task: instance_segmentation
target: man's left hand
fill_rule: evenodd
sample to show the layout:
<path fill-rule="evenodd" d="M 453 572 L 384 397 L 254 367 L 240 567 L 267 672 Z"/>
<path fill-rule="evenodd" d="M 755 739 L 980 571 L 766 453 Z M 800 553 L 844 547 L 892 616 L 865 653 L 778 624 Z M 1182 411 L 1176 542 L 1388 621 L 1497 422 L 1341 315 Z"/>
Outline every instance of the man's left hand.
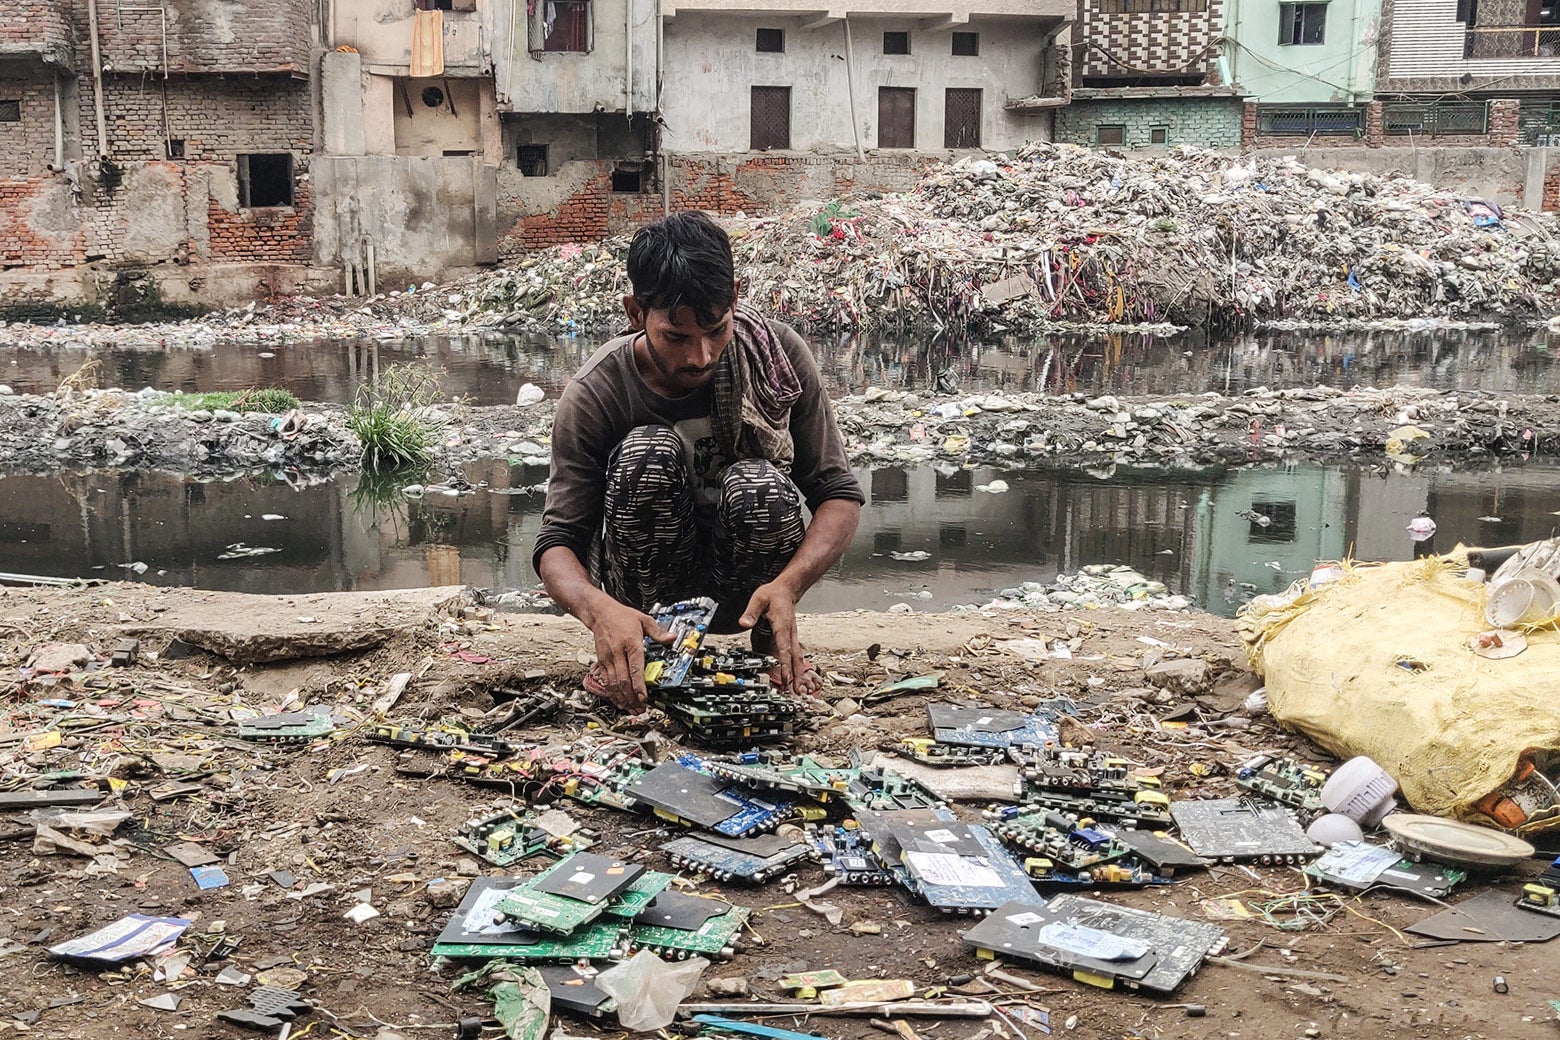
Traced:
<path fill-rule="evenodd" d="M 796 633 L 796 597 L 789 587 L 777 581 L 760 586 L 753 594 L 738 623 L 744 629 L 753 629 L 762 617 L 767 619 L 774 638 L 773 646 L 769 651 L 778 661 L 778 685 L 781 690 L 814 697 L 822 687 L 817 671 L 807 661 Z"/>

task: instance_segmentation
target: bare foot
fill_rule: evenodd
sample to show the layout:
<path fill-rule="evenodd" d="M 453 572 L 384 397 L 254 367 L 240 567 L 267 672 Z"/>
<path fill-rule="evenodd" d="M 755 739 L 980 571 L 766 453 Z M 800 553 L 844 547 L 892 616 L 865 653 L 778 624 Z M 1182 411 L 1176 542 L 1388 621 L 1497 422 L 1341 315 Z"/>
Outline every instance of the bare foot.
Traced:
<path fill-rule="evenodd" d="M 803 656 L 803 667 L 799 675 L 795 676 L 789 686 L 783 685 L 781 672 L 778 668 L 768 673 L 772 683 L 784 692 L 805 696 L 817 696 L 823 688 L 823 679 L 821 674 L 811 661 Z M 766 656 L 778 658 L 776 639 L 773 632 L 758 628 L 751 630 L 751 645 L 754 652 Z"/>

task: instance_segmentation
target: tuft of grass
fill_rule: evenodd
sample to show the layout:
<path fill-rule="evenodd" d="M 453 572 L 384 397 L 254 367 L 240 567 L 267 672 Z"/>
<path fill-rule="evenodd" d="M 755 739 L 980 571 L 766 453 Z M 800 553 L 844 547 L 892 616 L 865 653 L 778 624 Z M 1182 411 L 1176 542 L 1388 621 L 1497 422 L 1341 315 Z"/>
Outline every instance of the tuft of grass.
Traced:
<path fill-rule="evenodd" d="M 289 391 L 277 388 L 253 388 L 240 391 L 225 391 L 201 393 L 173 393 L 169 399 L 187 410 L 227 410 L 241 413 L 254 412 L 269 414 L 281 414 L 299 406 L 299 399 Z"/>
<path fill-rule="evenodd" d="M 426 368 L 404 365 L 393 366 L 384 372 L 377 383 L 360 387 L 348 416 L 348 425 L 361 443 L 361 462 L 366 471 L 381 472 L 426 465 L 435 454 L 445 423 L 430 416 L 429 409 L 439 397 L 440 389 L 437 374 Z"/>

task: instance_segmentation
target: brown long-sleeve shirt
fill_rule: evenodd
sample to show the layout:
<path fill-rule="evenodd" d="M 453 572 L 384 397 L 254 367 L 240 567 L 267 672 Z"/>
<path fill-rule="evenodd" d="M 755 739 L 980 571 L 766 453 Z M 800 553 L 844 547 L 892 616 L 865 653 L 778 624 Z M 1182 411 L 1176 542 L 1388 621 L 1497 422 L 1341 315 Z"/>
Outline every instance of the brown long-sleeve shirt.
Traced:
<path fill-rule="evenodd" d="M 663 424 L 675 430 L 683 442 L 695 483 L 694 494 L 702 518 L 709 519 L 722 471 L 738 459 L 725 458 L 711 431 L 712 392 L 709 385 L 684 398 L 670 399 L 653 392 L 637 370 L 632 351 L 635 334 L 619 337 L 603 345 L 566 386 L 555 412 L 549 482 L 541 528 L 532 555 L 533 568 L 538 568 L 542 554 L 555 546 L 566 546 L 588 567 L 590 547 L 601 531 L 607 463 L 612 453 L 634 427 Z M 771 320 L 770 327 L 785 350 L 800 380 L 802 394 L 790 412 L 789 429 L 796 448 L 790 475 L 810 510 L 831 499 L 866 500 L 852 472 L 814 354 L 791 327 Z"/>

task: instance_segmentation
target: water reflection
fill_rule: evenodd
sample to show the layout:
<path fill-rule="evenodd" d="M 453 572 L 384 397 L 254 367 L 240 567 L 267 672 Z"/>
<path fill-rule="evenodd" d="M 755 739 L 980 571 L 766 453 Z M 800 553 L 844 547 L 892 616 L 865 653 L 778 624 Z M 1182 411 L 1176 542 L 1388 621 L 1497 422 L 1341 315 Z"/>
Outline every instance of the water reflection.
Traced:
<path fill-rule="evenodd" d="M 876 469 L 857 472 L 869 497 L 860 532 L 845 558 L 807 598 L 808 610 L 884 609 L 905 599 L 920 610 L 984 600 L 1003 587 L 1096 563 L 1127 563 L 1226 616 L 1252 594 L 1277 591 L 1321 560 L 1352 553 L 1360 559 L 1409 559 L 1415 554 L 1405 526 L 1422 509 L 1438 520 L 1435 545 L 1515 543 L 1555 534 L 1560 495 L 1554 467 L 1531 464 L 1516 468 L 1456 472 L 1293 466 L 1178 473 L 1118 471 L 1105 480 L 1080 473 L 1001 472 L 996 470 Z M 164 472 L 91 473 L 0 477 L 0 570 L 60 576 L 134 576 L 120 565 L 145 563 L 141 579 L 156 584 L 274 593 L 392 588 L 457 583 L 509 588 L 535 585 L 528 558 L 540 519 L 541 495 L 489 493 L 414 501 L 354 494 L 355 476 L 296 488 L 264 476 L 206 484 Z M 545 479 L 545 471 L 494 461 L 466 472 L 498 489 L 525 488 Z M 278 550 L 264 555 L 223 559 L 237 543 Z M 995 496 L 974 490 L 1000 474 L 1011 490 Z M 930 553 L 925 562 L 895 561 L 891 552 Z"/>
<path fill-rule="evenodd" d="M 881 336 L 818 338 L 813 342 L 827 381 L 834 392 L 858 392 L 873 385 L 927 391 L 942 377 L 966 392 L 991 390 L 1146 394 L 1237 393 L 1253 387 L 1403 385 L 1501 392 L 1560 393 L 1560 365 L 1555 364 L 1551 333 L 1538 329 L 1518 331 L 1365 332 L 1337 335 L 1291 332 L 1255 333 L 1212 340 L 1199 330 L 1176 336 L 1129 335 L 1010 337 L 971 341 Z M 51 392 L 91 355 L 101 360 L 100 384 L 198 392 L 278 385 L 306 400 L 350 402 L 357 386 L 393 363 L 421 363 L 442 369 L 445 390 L 481 406 L 511 403 L 520 384 L 532 382 L 555 394 L 601 342 L 593 338 L 494 334 L 456 338 L 417 338 L 380 342 L 360 340 L 257 345 L 219 344 L 208 349 L 122 349 L 88 351 L 67 344 L 0 348 L 0 381 L 20 392 Z"/>

